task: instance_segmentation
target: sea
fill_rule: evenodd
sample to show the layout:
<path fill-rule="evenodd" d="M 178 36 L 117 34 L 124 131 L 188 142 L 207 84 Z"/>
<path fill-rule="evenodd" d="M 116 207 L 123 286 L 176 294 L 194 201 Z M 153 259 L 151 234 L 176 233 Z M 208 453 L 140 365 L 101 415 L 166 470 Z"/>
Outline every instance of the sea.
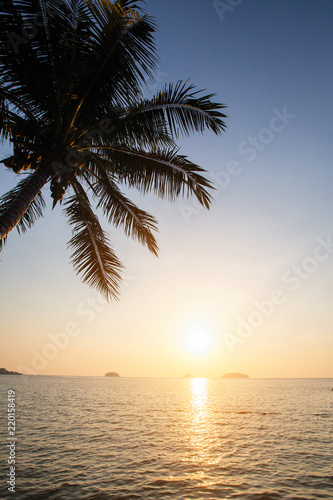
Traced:
<path fill-rule="evenodd" d="M 169 379 L 0 375 L 1 402 L 0 499 L 65 500 L 69 499 L 114 500 L 164 499 L 185 500 L 195 499 L 298 500 L 333 499 L 333 379 Z M 15 392 L 15 436 L 9 436 L 7 423 L 8 391 Z M 8 491 L 10 476 L 8 460 L 14 453 L 15 470 L 11 477 L 15 484 L 15 491 Z"/>

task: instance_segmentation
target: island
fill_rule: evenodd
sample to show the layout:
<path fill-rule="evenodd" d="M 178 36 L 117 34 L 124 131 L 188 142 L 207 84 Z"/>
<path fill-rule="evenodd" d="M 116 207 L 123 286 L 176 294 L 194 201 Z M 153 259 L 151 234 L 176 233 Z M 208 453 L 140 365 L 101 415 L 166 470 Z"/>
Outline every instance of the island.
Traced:
<path fill-rule="evenodd" d="M 24 375 L 21 373 L 13 371 L 9 371 L 4 368 L 0 368 L 0 375 Z"/>
<path fill-rule="evenodd" d="M 105 374 L 105 377 L 120 377 L 120 375 L 118 373 L 114 372 L 109 372 Z"/>
<path fill-rule="evenodd" d="M 184 378 L 194 378 L 193 375 L 189 374 L 187 374 L 182 377 Z"/>
<path fill-rule="evenodd" d="M 249 376 L 245 374 L 237 373 L 229 373 L 222 375 L 221 379 L 222 378 L 249 378 Z"/>

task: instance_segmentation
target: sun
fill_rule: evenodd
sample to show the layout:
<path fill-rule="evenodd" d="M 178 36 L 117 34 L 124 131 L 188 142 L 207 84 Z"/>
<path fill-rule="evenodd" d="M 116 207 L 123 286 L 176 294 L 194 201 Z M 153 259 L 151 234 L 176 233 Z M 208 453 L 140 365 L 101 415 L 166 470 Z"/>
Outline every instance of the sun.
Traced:
<path fill-rule="evenodd" d="M 186 326 L 183 338 L 183 346 L 187 353 L 197 356 L 202 356 L 206 355 L 212 351 L 214 347 L 214 336 L 212 330 L 206 325 L 199 323 L 193 323 Z"/>
<path fill-rule="evenodd" d="M 192 332 L 187 335 L 187 345 L 189 350 L 194 353 L 204 353 L 208 350 L 209 344 L 209 340 L 208 336 L 202 331 L 198 330 Z"/>

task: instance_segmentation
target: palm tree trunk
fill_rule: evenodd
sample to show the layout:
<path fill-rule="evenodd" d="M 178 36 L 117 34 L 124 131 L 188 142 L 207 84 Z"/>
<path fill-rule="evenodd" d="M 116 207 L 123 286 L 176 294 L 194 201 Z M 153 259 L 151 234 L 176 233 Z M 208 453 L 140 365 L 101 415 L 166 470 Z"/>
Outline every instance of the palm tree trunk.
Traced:
<path fill-rule="evenodd" d="M 39 168 L 38 170 L 25 179 L 15 188 L 9 194 L 13 195 L 5 201 L 0 208 L 0 240 L 4 238 L 20 221 L 35 198 L 49 179 L 50 175 L 49 169 L 43 169 Z"/>

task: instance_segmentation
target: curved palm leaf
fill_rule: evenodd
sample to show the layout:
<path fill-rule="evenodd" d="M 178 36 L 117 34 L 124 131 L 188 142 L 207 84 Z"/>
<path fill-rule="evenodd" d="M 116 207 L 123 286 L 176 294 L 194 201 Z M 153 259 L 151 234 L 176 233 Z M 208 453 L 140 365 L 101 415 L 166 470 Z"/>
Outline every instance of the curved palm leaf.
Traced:
<path fill-rule="evenodd" d="M 15 227 L 24 232 L 27 228 L 32 226 L 35 221 L 41 216 L 44 206 L 44 201 L 41 192 L 41 190 L 48 180 L 49 174 L 39 170 L 34 173 L 29 175 L 19 182 L 17 186 L 8 192 L 0 198 L 0 240 L 4 237 Z"/>
<path fill-rule="evenodd" d="M 178 81 L 175 86 L 171 83 L 158 93 L 150 100 L 143 101 L 132 113 L 143 113 L 147 120 L 157 119 L 161 122 L 167 122 L 172 135 L 177 136 L 181 133 L 187 136 L 193 132 L 203 132 L 206 128 L 211 130 L 216 134 L 220 134 L 227 127 L 222 119 L 227 116 L 219 111 L 227 106 L 222 104 L 210 101 L 216 94 L 199 95 L 202 91 L 192 91 L 195 87 L 182 81 Z"/>
<path fill-rule="evenodd" d="M 54 68 L 54 62 L 50 54 L 50 42 L 47 32 L 55 24 L 56 33 L 53 33 L 54 43 L 56 39 L 56 34 L 62 27 L 55 17 L 53 24 L 45 23 L 41 16 L 43 9 L 43 3 L 37 0 L 14 2 L 7 0 L 4 4 L 0 18 L 1 41 L 0 48 L 0 56 L 2 64 L 1 85 L 12 92 L 15 97 L 19 97 L 26 103 L 27 107 L 35 110 L 41 115 L 47 110 L 52 109 L 56 94 Z M 46 92 L 40 92 L 41 87 L 49 90 Z M 14 41 L 7 34 L 13 34 Z M 21 84 L 17 87 L 16 82 Z"/>
<path fill-rule="evenodd" d="M 27 231 L 39 218 L 43 216 L 43 211 L 46 207 L 45 201 L 43 196 L 41 192 L 39 192 L 34 199 L 30 204 L 27 210 L 24 215 L 16 226 L 19 233 Z"/>
<path fill-rule="evenodd" d="M 99 176 L 98 181 L 94 184 L 93 188 L 95 196 L 99 199 L 97 207 L 102 209 L 103 213 L 107 218 L 109 223 L 112 223 L 115 227 L 122 226 L 126 235 L 131 237 L 146 245 L 149 250 L 157 257 L 158 247 L 152 231 L 157 231 L 157 220 L 150 214 L 140 209 L 127 198 L 123 194 L 118 187 L 102 169 Z M 95 159 L 97 164 L 100 159 Z"/>
<path fill-rule="evenodd" d="M 156 66 L 156 58 L 152 34 L 155 30 L 153 21 L 147 16 L 129 9 L 123 9 L 119 3 L 106 2 L 99 0 L 86 5 L 87 13 L 86 20 L 89 36 L 79 37 L 74 40 L 78 56 L 74 61 L 77 80 L 75 90 L 80 97 L 77 102 L 69 126 L 68 132 L 75 122 L 79 112 L 89 112 L 93 116 L 98 116 L 107 110 L 110 104 L 118 106 L 126 106 L 129 101 L 137 99 L 142 85 L 147 77 L 152 79 Z M 88 19 L 92 20 L 90 26 Z"/>
<path fill-rule="evenodd" d="M 202 205 L 208 209 L 212 198 L 206 189 L 214 189 L 212 185 L 202 174 L 205 170 L 188 160 L 186 156 L 176 154 L 179 150 L 157 150 L 153 152 L 116 146 L 111 146 L 104 149 L 104 169 L 115 177 L 114 178 L 130 187 L 135 187 L 145 194 L 151 191 L 155 193 L 158 197 L 174 201 L 181 196 L 185 196 L 194 195 Z"/>
<path fill-rule="evenodd" d="M 72 226 L 73 236 L 67 245 L 74 250 L 71 255 L 71 261 L 76 272 L 82 276 L 82 280 L 105 294 L 107 298 L 118 298 L 121 279 L 120 271 L 123 267 L 111 248 L 108 237 L 102 229 L 97 218 L 92 209 L 89 201 L 83 189 L 77 181 L 74 184 L 75 195 L 69 198 L 65 203 L 65 212 L 69 220 L 69 224 Z"/>

